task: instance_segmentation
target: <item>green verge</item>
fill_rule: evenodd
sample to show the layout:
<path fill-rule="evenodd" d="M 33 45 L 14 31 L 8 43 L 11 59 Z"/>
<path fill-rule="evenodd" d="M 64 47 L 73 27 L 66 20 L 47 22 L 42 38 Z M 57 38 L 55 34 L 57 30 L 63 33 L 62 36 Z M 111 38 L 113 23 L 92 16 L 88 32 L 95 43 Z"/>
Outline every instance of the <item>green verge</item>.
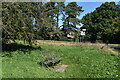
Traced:
<path fill-rule="evenodd" d="M 12 56 L 13 57 L 10 57 L 6 56 L 2 57 L 2 78 L 114 78 L 119 77 L 118 72 L 118 60 L 120 60 L 120 58 L 116 56 L 114 56 L 105 52 L 100 51 L 96 46 L 96 48 L 91 46 L 66 46 L 60 45 L 62 46 L 52 45 L 40 45 L 42 49 L 43 50 L 32 50 L 30 54 L 25 53 L 19 50 L 11 52 Z M 41 60 L 41 55 L 43 52 L 47 52 L 49 51 L 53 51 L 58 55 L 62 57 L 62 61 L 59 63 L 63 64 L 67 64 L 68 66 L 68 67 L 65 72 L 57 72 L 52 68 L 47 68 L 40 65 L 39 63 L 42 59 Z M 4 52 L 1 54 L 9 54 L 8 52 Z"/>

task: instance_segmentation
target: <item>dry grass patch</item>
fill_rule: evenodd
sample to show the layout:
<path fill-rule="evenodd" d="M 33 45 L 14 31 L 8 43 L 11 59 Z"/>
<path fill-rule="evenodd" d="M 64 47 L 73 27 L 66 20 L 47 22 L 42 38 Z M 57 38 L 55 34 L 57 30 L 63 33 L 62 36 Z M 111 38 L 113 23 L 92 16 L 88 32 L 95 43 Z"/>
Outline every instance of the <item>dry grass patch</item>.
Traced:
<path fill-rule="evenodd" d="M 51 41 L 47 40 L 48 41 L 44 40 L 36 40 L 36 44 L 41 44 L 45 45 L 43 44 L 48 45 L 56 45 L 69 46 L 75 46 L 79 44 L 75 44 L 74 42 L 69 42 L 65 41 L 67 42 L 63 41 L 53 41 L 49 40 Z"/>
<path fill-rule="evenodd" d="M 81 44 L 82 46 L 91 47 L 100 51 L 110 53 L 108 54 L 112 54 L 118 56 L 119 56 L 120 52 L 116 51 L 113 49 L 108 47 L 107 44 L 101 43 L 90 43 L 89 42 Z"/>

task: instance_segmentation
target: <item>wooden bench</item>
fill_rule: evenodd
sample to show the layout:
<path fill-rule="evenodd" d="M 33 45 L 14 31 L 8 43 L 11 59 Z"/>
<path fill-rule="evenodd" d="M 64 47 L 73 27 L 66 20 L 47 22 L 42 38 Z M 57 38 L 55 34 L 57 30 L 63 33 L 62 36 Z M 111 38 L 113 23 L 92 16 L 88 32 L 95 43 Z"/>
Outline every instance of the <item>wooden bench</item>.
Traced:
<path fill-rule="evenodd" d="M 47 67 L 53 66 L 60 62 L 62 59 L 60 58 L 53 58 L 55 59 L 48 60 L 43 62 L 43 64 Z"/>

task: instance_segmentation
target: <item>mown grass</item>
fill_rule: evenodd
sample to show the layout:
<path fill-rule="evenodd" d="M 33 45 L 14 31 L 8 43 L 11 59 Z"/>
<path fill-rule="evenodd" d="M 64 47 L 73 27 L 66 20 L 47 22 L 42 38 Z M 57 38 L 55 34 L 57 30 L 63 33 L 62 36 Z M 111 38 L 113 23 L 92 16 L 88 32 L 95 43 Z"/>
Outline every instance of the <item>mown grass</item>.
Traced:
<path fill-rule="evenodd" d="M 2 57 L 2 77 L 5 78 L 116 78 L 116 75 L 118 75 L 118 65 L 119 57 L 111 55 L 106 52 L 101 51 L 96 47 L 97 48 L 90 46 L 66 46 L 60 45 L 62 46 L 52 45 L 40 45 L 42 49 L 41 50 L 37 49 L 38 50 L 32 50 L 30 54 L 26 54 L 22 51 L 18 50 L 11 52 L 11 57 L 6 56 Z M 68 67 L 65 72 L 57 72 L 52 68 L 47 68 L 40 65 L 39 62 L 42 60 L 41 55 L 42 54 L 49 51 L 53 51 L 58 55 L 62 57 L 62 61 L 59 63 L 63 64 L 67 64 L 68 66 Z M 8 52 L 4 52 L 1 54 L 8 54 Z"/>

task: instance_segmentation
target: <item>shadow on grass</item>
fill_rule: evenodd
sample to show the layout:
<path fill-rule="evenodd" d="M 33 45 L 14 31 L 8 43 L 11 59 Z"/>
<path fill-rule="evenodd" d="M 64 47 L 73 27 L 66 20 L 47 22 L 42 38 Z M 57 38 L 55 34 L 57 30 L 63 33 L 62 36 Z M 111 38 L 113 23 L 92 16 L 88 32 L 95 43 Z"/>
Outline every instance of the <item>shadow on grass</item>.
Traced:
<path fill-rule="evenodd" d="M 57 62 L 53 64 L 52 62 L 48 64 L 44 64 L 42 61 L 37 63 L 38 64 L 41 66 L 43 66 L 47 68 L 49 67 L 53 67 L 60 63 L 60 61 Z"/>
<path fill-rule="evenodd" d="M 7 44 L 2 43 L 2 52 L 9 52 L 7 53 L 11 54 L 11 52 L 16 51 L 22 51 L 24 53 L 29 53 L 30 54 L 32 50 L 39 50 L 37 49 L 41 50 L 42 48 L 39 46 L 34 47 L 32 46 L 20 44 L 15 43 Z"/>

